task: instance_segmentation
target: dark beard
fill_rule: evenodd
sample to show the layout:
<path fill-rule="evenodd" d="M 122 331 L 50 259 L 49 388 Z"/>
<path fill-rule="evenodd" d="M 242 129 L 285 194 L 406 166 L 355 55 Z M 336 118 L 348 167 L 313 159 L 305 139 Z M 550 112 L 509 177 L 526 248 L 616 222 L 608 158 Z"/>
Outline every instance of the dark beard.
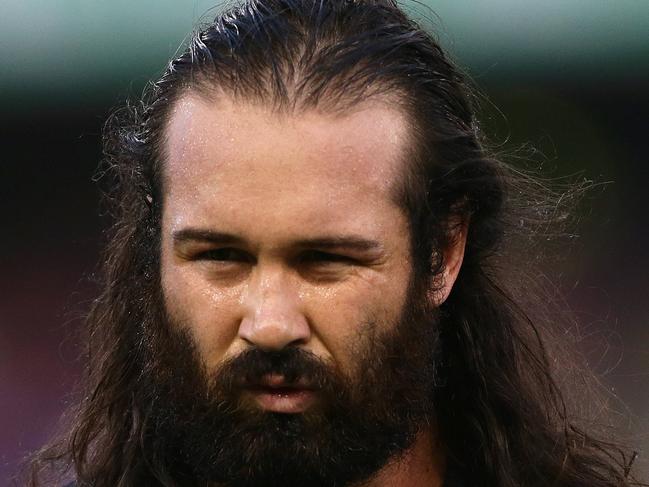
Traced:
<path fill-rule="evenodd" d="M 161 471 L 156 474 L 181 485 L 203 485 L 210 481 L 226 486 L 338 487 L 350 485 L 367 479 L 410 447 L 416 436 L 433 416 L 432 398 L 435 381 L 435 356 L 438 345 L 438 327 L 434 310 L 424 305 L 426 298 L 412 286 L 399 320 L 390 326 L 367 323 L 359 327 L 359 335 L 347 352 L 355 359 L 355 370 L 346 373 L 301 348 L 288 348 L 275 352 L 250 349 L 224 364 L 215 374 L 210 375 L 201 364 L 195 345 L 185 327 L 163 315 L 158 323 L 145 327 L 148 359 L 143 371 L 138 401 L 145 420 L 143 451 Z M 264 411 L 249 400 L 242 385 L 256 382 L 269 373 L 282 374 L 288 383 L 302 379 L 316 386 L 318 401 L 302 414 L 283 414 Z"/>

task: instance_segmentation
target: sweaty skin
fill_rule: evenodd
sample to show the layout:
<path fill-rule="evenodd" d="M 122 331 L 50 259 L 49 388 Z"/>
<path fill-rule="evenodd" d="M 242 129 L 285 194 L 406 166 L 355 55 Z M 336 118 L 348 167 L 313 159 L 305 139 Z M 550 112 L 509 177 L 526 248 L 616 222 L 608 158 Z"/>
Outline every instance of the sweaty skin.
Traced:
<path fill-rule="evenodd" d="M 235 101 L 224 95 L 212 100 L 188 93 L 176 103 L 167 128 L 164 177 L 165 191 L 162 224 L 162 286 L 169 312 L 189 329 L 207 370 L 217 370 L 222 362 L 252 346 L 270 350 L 296 345 L 337 364 L 341 371 L 353 374 L 357 365 L 350 349 L 359 336 L 358 324 L 374 322 L 383 327 L 396 321 L 404 303 L 412 266 L 409 250 L 409 234 L 406 216 L 393 200 L 391 191 L 404 162 L 408 140 L 407 122 L 401 112 L 379 102 L 369 102 L 341 116 L 312 111 L 293 115 L 279 115 L 267 107 Z M 400 461 L 385 466 L 368 486 L 441 486 L 443 455 L 432 428 L 425 430 Z M 449 293 L 461 264 L 464 238 L 458 238 L 454 247 L 447 249 L 443 288 L 434 297 L 438 306 Z M 281 407 L 298 414 L 312 402 L 286 400 L 280 404 L 264 401 L 259 407 Z"/>

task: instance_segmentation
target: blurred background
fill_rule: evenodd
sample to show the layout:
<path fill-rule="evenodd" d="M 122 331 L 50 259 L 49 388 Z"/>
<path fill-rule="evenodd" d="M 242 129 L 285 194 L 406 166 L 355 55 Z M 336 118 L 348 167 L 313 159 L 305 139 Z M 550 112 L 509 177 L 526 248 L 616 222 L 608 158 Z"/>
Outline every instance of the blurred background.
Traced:
<path fill-rule="evenodd" d="M 1 228 L 0 319 L 0 485 L 8 485 L 22 458 L 49 438 L 80 374 L 76 329 L 93 293 L 92 274 L 98 255 L 102 221 L 98 216 L 98 191 L 91 179 L 100 156 L 100 130 L 105 117 L 128 96 L 138 97 L 148 79 L 157 76 L 196 23 L 215 4 L 201 0 L 111 0 L 59 1 L 5 0 L 0 18 L 0 46 L 4 55 L 0 72 L 0 202 Z M 619 408 L 636 447 L 642 451 L 636 473 L 649 477 L 649 217 L 649 0 L 471 0 L 423 0 L 422 4 L 406 4 L 416 18 L 426 17 L 440 41 L 488 97 L 485 127 L 505 149 L 530 142 L 550 176 L 575 174 L 599 182 L 610 182 L 590 194 L 581 210 L 578 241 L 568 250 L 560 268 L 559 283 L 580 322 L 583 352 L 608 389 L 624 402 Z"/>

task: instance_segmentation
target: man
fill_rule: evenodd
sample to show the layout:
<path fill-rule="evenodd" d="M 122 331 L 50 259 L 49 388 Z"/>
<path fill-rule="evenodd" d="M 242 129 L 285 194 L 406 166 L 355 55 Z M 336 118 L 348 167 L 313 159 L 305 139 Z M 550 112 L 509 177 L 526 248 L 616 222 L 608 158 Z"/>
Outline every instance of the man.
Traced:
<path fill-rule="evenodd" d="M 571 422 L 552 374 L 557 353 L 542 315 L 529 315 L 516 297 L 531 301 L 539 289 L 527 281 L 514 282 L 517 268 L 506 246 L 515 235 L 534 235 L 551 222 L 546 205 L 555 205 L 533 183 L 490 156 L 482 146 L 466 83 L 435 42 L 388 0 L 256 0 L 227 11 L 196 35 L 185 52 L 171 64 L 143 102 L 117 113 L 106 126 L 106 172 L 113 176 L 111 198 L 115 221 L 105 255 L 104 287 L 89 316 L 90 335 L 88 388 L 72 417 L 70 431 L 35 460 L 33 481 L 71 476 L 78 486 L 550 486 L 626 486 L 628 470 L 614 447 L 595 439 Z M 537 203 L 533 208 L 519 204 L 527 197 Z"/>

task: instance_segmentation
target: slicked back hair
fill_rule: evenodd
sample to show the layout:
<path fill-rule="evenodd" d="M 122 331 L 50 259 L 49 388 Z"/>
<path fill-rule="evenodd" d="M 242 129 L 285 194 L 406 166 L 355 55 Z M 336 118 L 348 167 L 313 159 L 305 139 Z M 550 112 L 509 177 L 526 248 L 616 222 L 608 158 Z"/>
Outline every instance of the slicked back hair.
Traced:
<path fill-rule="evenodd" d="M 570 201 L 576 191 L 553 195 L 540 183 L 490 155 L 481 136 L 468 83 L 431 35 L 410 19 L 392 0 L 251 0 L 217 15 L 215 20 L 201 28 L 140 101 L 115 112 L 106 125 L 104 137 L 105 160 L 101 170 L 110 185 L 107 199 L 114 221 L 104 255 L 101 292 L 88 317 L 89 343 L 87 383 L 69 430 L 34 459 L 32 485 L 37 485 L 48 464 L 70 469 L 81 485 L 104 486 L 160 485 L 188 485 L 178 480 L 156 474 L 164 470 L 142 431 L 141 406 L 134 398 L 142 365 L 142 325 L 151 309 L 150 296 L 159 285 L 160 219 L 165 192 L 163 177 L 165 128 L 177 99 L 189 92 L 215 97 L 223 94 L 247 102 L 263 104 L 278 113 L 297 114 L 311 109 L 338 114 L 374 98 L 402 109 L 409 121 L 413 143 L 394 195 L 408 217 L 417 277 L 434 281 L 444 267 L 442 250 L 452 241 L 459 225 L 469 225 L 464 263 L 452 292 L 441 308 L 441 385 L 435 392 L 437 418 L 449 465 L 461 472 L 468 486 L 591 487 L 627 485 L 623 452 L 575 426 L 553 375 L 555 359 L 549 314 L 522 304 L 512 286 L 524 287 L 533 295 L 539 288 L 532 280 L 518 280 L 522 274 L 507 252 L 513 238 L 534 250 L 534 239 L 545 239 L 564 214 L 554 198 Z"/>

